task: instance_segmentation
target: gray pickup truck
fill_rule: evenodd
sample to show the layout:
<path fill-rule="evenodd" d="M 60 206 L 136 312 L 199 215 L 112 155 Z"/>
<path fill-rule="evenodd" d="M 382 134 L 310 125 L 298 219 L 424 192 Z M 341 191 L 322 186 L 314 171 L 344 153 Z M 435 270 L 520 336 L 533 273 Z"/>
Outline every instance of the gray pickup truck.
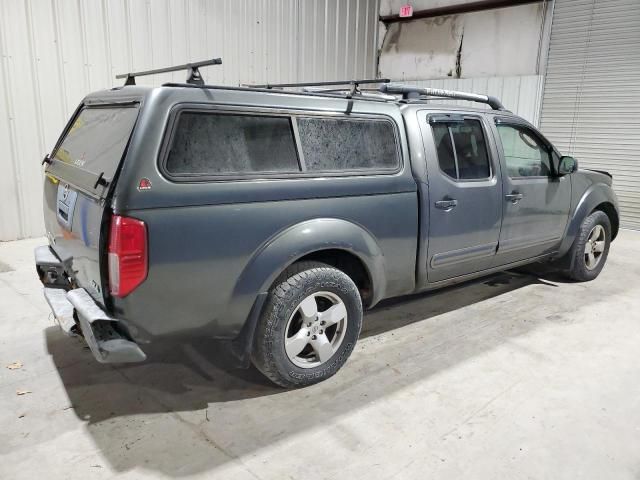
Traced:
<path fill-rule="evenodd" d="M 561 155 L 535 127 L 507 110 L 494 97 L 393 84 L 380 79 L 375 93 L 360 86 L 374 82 L 354 81 L 324 90 L 296 85 L 239 87 L 205 86 L 194 67 L 187 83 L 148 88 L 132 85 L 136 74 L 128 74 L 127 85 L 88 95 L 74 113 L 51 154 L 45 157 L 44 212 L 49 244 L 35 250 L 36 263 L 46 297 L 61 327 L 69 334 L 82 334 L 99 363 L 145 361 L 144 345 L 160 337 L 174 335 L 223 339 L 243 366 L 252 363 L 276 384 L 287 387 L 308 385 L 330 377 L 346 362 L 360 334 L 363 311 L 386 298 L 426 291 L 533 262 L 550 261 L 576 281 L 592 280 L 600 273 L 618 229 L 619 214 L 610 174 L 578 169 L 574 158 Z M 434 97 L 473 100 L 493 108 L 462 108 L 434 102 Z"/>

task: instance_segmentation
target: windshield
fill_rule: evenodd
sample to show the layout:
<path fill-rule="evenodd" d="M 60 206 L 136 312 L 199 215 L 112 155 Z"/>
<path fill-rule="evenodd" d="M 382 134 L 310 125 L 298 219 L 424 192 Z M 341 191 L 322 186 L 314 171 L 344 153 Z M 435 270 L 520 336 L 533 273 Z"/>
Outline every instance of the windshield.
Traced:
<path fill-rule="evenodd" d="M 130 106 L 83 107 L 80 111 L 59 147 L 55 152 L 52 158 L 52 162 L 47 172 L 92 191 L 96 188 L 95 182 L 102 173 L 104 180 L 111 181 L 115 174 L 125 149 L 136 119 L 138 111 L 137 105 Z"/>

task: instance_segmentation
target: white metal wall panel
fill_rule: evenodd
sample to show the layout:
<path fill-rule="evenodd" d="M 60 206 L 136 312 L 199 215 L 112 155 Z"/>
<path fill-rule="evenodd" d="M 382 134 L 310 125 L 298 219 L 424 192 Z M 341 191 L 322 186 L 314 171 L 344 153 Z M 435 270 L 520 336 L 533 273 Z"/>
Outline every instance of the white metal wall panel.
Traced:
<path fill-rule="evenodd" d="M 409 84 L 427 87 L 464 91 L 495 96 L 501 100 L 505 108 L 524 118 L 533 124 L 538 125 L 543 76 L 538 75 L 528 75 L 524 76 L 494 77 L 477 78 L 422 80 L 404 82 Z M 483 104 L 458 100 L 447 100 L 445 104 L 490 108 Z M 441 102 L 441 100 L 434 100 L 434 102 Z"/>
<path fill-rule="evenodd" d="M 123 83 L 113 77 L 118 73 L 155 68 L 220 56 L 224 65 L 202 68 L 202 74 L 208 83 L 235 85 L 242 83 L 286 82 L 364 77 L 373 77 L 375 73 L 378 0 L 12 0 L 0 2 L 0 241 L 42 235 L 42 181 L 39 161 L 52 147 L 71 113 L 86 93 Z M 180 72 L 140 78 L 138 83 L 156 85 L 170 81 L 184 81 L 187 73 Z"/>
<path fill-rule="evenodd" d="M 575 155 L 581 166 L 610 171 L 614 177 L 614 188 L 620 200 L 622 226 L 640 230 L 640 0 L 556 0 L 555 4 L 541 119 L 542 128 L 563 153 Z"/>

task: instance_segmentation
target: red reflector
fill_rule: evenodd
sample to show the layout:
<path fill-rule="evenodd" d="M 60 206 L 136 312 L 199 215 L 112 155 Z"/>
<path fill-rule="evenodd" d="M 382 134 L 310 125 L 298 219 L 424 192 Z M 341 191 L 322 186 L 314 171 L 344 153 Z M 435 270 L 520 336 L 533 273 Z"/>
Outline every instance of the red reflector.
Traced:
<path fill-rule="evenodd" d="M 143 178 L 139 180 L 138 190 L 150 190 L 152 186 L 151 182 L 150 180 L 146 178 Z"/>
<path fill-rule="evenodd" d="M 144 281 L 147 275 L 148 264 L 147 251 L 147 233 L 145 223 L 139 220 L 123 216 L 113 215 L 110 228 L 108 251 L 108 267 L 110 292 L 113 296 L 124 297 L 130 293 Z"/>

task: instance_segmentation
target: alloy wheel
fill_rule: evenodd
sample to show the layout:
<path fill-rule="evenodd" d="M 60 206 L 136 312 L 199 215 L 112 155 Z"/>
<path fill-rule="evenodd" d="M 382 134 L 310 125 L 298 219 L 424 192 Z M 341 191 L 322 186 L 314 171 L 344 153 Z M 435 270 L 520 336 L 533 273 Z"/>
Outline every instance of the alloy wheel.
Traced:
<path fill-rule="evenodd" d="M 599 224 L 593 227 L 588 236 L 585 245 L 584 258 L 585 264 L 587 269 L 592 270 L 598 266 L 602 258 L 603 253 L 605 249 L 606 237 L 605 228 Z"/>
<path fill-rule="evenodd" d="M 312 368 L 322 365 L 332 358 L 341 345 L 345 336 L 347 324 L 347 312 L 344 302 L 336 295 L 330 292 L 323 291 L 311 294 L 300 302 L 289 319 L 285 329 L 285 348 L 287 356 L 292 363 L 301 368 Z"/>

